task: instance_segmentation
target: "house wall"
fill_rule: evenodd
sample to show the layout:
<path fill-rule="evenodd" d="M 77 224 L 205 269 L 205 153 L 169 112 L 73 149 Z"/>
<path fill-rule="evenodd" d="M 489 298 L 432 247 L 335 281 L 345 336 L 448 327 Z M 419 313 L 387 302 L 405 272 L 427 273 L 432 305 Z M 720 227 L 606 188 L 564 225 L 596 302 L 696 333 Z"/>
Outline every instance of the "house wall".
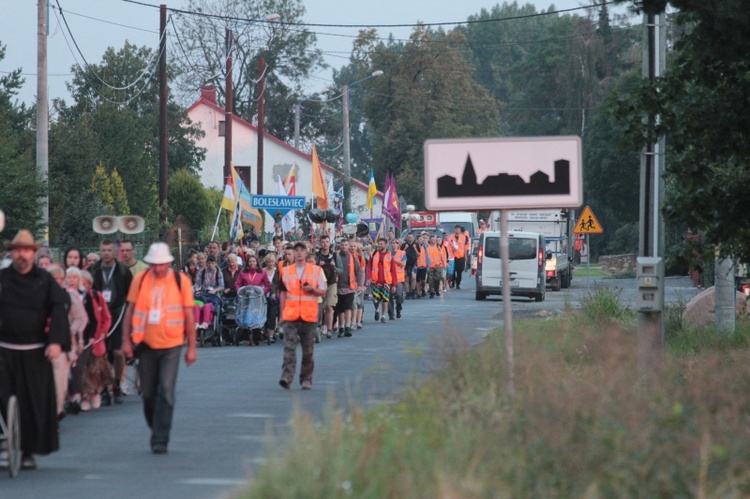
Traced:
<path fill-rule="evenodd" d="M 225 183 L 223 176 L 224 154 L 224 137 L 219 135 L 219 122 L 224 120 L 224 111 L 202 99 L 192 106 L 188 113 L 190 119 L 204 130 L 205 136 L 197 142 L 198 146 L 206 149 L 206 156 L 201 166 L 200 178 L 204 186 L 222 190 Z M 284 178 L 296 162 L 298 168 L 297 179 L 297 195 L 303 195 L 310 200 L 312 196 L 312 162 L 309 156 L 280 141 L 266 135 L 264 142 L 264 155 L 263 194 L 278 195 L 278 177 Z M 251 167 L 251 185 L 247 187 L 251 193 L 258 193 L 257 176 L 257 130 L 242 120 L 235 119 L 232 126 L 233 144 L 232 152 L 233 162 L 236 167 Z M 367 188 L 365 184 L 353 182 L 351 208 L 362 216 L 370 216 L 367 207 Z M 327 186 L 330 177 L 335 175 L 334 185 L 340 176 L 325 164 L 322 169 Z M 380 216 L 382 205 L 382 193 L 379 194 L 374 211 L 375 216 Z M 272 220 L 268 217 L 266 230 L 271 231 L 273 227 Z"/>

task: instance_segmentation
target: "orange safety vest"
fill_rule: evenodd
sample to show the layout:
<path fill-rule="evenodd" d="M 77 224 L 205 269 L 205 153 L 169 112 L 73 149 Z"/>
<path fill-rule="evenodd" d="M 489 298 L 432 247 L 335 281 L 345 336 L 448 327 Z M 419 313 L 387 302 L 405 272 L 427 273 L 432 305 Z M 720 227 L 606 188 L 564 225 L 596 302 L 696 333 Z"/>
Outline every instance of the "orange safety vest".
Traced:
<path fill-rule="evenodd" d="M 418 244 L 419 254 L 417 260 L 417 264 L 416 264 L 418 268 L 423 268 L 427 266 L 426 259 L 426 252 L 422 246 Z"/>
<path fill-rule="evenodd" d="M 451 241 L 457 243 L 457 248 L 454 248 L 454 258 L 464 258 L 466 253 L 469 249 L 468 236 L 464 240 L 464 244 L 460 243 L 461 236 L 457 236 L 455 233 L 451 237 Z"/>
<path fill-rule="evenodd" d="M 159 335 L 155 333 L 154 328 L 147 328 L 149 311 L 151 303 L 154 280 L 153 273 L 149 271 L 140 273 L 134 280 L 133 284 L 138 286 L 138 295 L 134 305 L 131 339 L 134 344 L 138 344 L 144 341 L 153 348 L 168 348 L 182 344 L 185 332 L 185 319 L 181 288 L 177 283 L 177 279 L 182 279 L 181 273 L 176 275 L 176 279 L 171 276 L 166 276 L 165 281 L 162 312 L 164 316 L 161 321 L 163 328 L 159 327 Z M 149 276 L 148 282 L 142 282 Z M 169 269 L 170 273 L 175 271 Z M 135 281 L 140 278 L 137 284 Z"/>
<path fill-rule="evenodd" d="M 318 298 L 312 294 L 305 293 L 302 289 L 303 282 L 308 282 L 316 288 L 320 279 L 321 268 L 311 263 L 306 263 L 301 280 L 296 271 L 296 265 L 289 265 L 279 268 L 280 275 L 286 289 L 286 298 L 282 315 L 282 320 L 289 321 L 317 322 L 318 316 Z"/>
<path fill-rule="evenodd" d="M 405 281 L 405 267 L 397 265 L 396 266 L 397 282 L 401 283 Z M 396 261 L 402 261 L 406 251 L 398 249 L 395 253 L 395 257 Z"/>
<path fill-rule="evenodd" d="M 349 281 L 351 290 L 356 290 L 358 285 L 356 277 L 354 261 L 354 258 L 351 252 L 349 252 Z"/>
<path fill-rule="evenodd" d="M 448 247 L 444 245 L 439 246 L 439 247 L 443 256 L 443 262 L 444 266 L 447 266 L 448 262 L 452 257 Z"/>
<path fill-rule="evenodd" d="M 437 245 L 433 246 L 429 244 L 427 249 L 430 262 L 430 268 L 432 268 L 443 265 L 443 257 L 442 253 L 440 249 Z"/>
<path fill-rule="evenodd" d="M 381 261 L 384 266 L 384 273 L 385 283 L 389 285 L 392 284 L 391 266 L 392 262 L 392 255 L 387 251 L 383 254 L 376 250 L 372 257 L 372 267 L 371 278 L 372 282 L 377 282 L 379 275 L 379 266 Z M 380 259 L 376 257 L 380 255 Z"/>

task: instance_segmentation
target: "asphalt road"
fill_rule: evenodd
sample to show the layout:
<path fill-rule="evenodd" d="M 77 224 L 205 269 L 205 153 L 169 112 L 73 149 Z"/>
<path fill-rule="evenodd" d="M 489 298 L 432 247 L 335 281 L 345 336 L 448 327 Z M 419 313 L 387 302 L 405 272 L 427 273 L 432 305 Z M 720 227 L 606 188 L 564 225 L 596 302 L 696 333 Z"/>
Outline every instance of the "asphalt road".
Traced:
<path fill-rule="evenodd" d="M 176 411 L 168 455 L 153 455 L 149 448 L 149 433 L 142 415 L 142 404 L 137 396 L 128 396 L 122 406 L 108 407 L 77 416 L 68 416 L 61 424 L 61 450 L 49 456 L 37 458 L 38 470 L 20 473 L 14 480 L 0 473 L 0 498 L 60 498 L 191 498 L 224 497 L 250 480 L 253 472 L 272 448 L 289 435 L 289 420 L 294 409 L 304 410 L 320 421 L 329 405 L 343 412 L 351 401 L 367 407 L 396 399 L 400 390 L 441 365 L 436 341 L 449 329 L 458 331 L 469 341 L 477 344 L 486 333 L 502 323 L 502 300 L 495 298 L 480 302 L 474 301 L 473 280 L 465 279 L 464 288 L 440 298 L 406 302 L 403 318 L 386 324 L 374 324 L 372 304 L 366 310 L 365 327 L 350 338 L 325 340 L 315 348 L 316 365 L 313 391 L 301 391 L 297 385 L 287 392 L 278 386 L 282 354 L 282 344 L 256 347 L 206 347 L 198 350 L 198 363 L 186 369 L 182 364 L 178 379 Z M 539 311 L 577 306 L 588 291 L 585 278 L 576 278 L 570 289 L 554 293 L 548 290 L 546 302 L 538 303 L 513 299 L 514 314 L 527 317 Z M 667 279 L 667 301 L 687 301 L 695 292 L 686 278 Z M 591 279 L 591 284 L 619 288 L 624 301 L 634 303 L 635 291 L 634 280 Z"/>

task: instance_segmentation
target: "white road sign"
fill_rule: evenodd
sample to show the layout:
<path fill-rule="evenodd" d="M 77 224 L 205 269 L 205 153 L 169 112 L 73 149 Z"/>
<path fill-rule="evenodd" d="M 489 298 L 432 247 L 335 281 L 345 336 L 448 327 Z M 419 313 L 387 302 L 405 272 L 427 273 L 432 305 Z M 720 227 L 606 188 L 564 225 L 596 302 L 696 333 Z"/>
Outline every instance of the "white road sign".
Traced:
<path fill-rule="evenodd" d="M 429 140 L 424 144 L 425 164 L 425 203 L 428 210 L 437 211 L 511 209 L 574 208 L 582 205 L 582 166 L 581 139 L 575 136 L 551 137 Z"/>

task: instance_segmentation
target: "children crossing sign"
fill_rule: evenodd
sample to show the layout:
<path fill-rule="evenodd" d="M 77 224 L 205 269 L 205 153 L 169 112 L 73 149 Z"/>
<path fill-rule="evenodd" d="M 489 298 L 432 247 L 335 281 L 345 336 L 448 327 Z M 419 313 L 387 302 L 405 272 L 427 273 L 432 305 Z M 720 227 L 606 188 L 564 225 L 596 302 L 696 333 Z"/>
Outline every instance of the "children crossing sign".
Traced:
<path fill-rule="evenodd" d="M 599 234 L 603 233 L 603 229 L 590 207 L 586 206 L 578 220 L 573 233 L 580 234 Z"/>

